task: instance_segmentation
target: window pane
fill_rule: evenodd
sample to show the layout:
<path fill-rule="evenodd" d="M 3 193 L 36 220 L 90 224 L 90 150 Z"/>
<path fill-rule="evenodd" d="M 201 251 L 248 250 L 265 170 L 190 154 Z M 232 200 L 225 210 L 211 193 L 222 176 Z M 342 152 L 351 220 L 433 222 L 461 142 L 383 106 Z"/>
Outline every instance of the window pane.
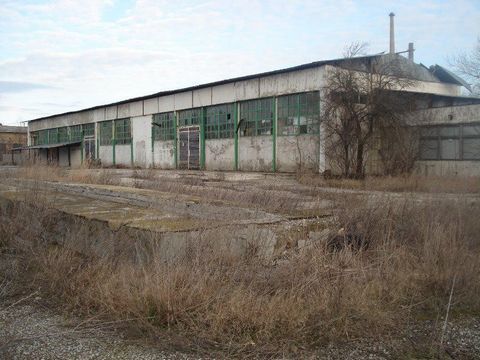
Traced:
<path fill-rule="evenodd" d="M 278 129 L 277 131 L 278 135 L 319 134 L 319 121 L 320 115 L 319 100 L 319 92 L 307 92 L 309 93 L 304 93 L 282 96 L 278 98 Z"/>
<path fill-rule="evenodd" d="M 105 122 L 101 122 L 100 125 L 100 145 L 111 145 L 112 135 L 112 121 L 107 121 Z"/>
<path fill-rule="evenodd" d="M 466 160 L 480 160 L 480 138 L 473 138 L 471 139 L 464 139 L 463 142 L 463 159 Z"/>
<path fill-rule="evenodd" d="M 450 160 L 459 159 L 459 145 L 460 143 L 458 139 L 443 139 L 440 141 L 441 151 L 441 159 Z"/>
<path fill-rule="evenodd" d="M 480 125 L 464 125 L 463 128 L 463 136 L 480 136 Z"/>
<path fill-rule="evenodd" d="M 241 103 L 240 108 L 241 135 L 245 136 L 272 135 L 272 129 L 274 110 L 274 98 L 268 98 L 266 99 L 262 99 L 246 101 Z"/>
<path fill-rule="evenodd" d="M 424 160 L 436 160 L 438 157 L 438 141 L 436 140 L 422 139 L 420 141 L 420 158 Z"/>
<path fill-rule="evenodd" d="M 174 112 L 167 112 L 165 113 L 161 113 L 153 115 L 153 129 L 154 139 L 157 141 L 166 141 L 174 139 Z"/>
<path fill-rule="evenodd" d="M 448 137 L 452 136 L 453 137 L 458 137 L 459 135 L 459 126 L 448 126 L 444 127 L 441 127 L 440 130 L 440 136 L 444 137 L 448 136 Z"/>

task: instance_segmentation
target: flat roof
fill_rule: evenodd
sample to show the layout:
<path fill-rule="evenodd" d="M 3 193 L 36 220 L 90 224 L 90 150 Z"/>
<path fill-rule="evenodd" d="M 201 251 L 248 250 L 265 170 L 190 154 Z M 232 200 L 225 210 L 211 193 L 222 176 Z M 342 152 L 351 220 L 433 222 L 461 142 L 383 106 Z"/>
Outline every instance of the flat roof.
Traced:
<path fill-rule="evenodd" d="M 27 131 L 27 127 L 18 126 L 0 125 L 0 133 L 26 133 Z"/>
<path fill-rule="evenodd" d="M 20 150 L 39 149 L 47 149 L 59 147 L 63 147 L 68 146 L 81 144 L 81 141 L 74 141 L 70 142 L 66 142 L 54 144 L 47 144 L 30 146 L 19 148 L 15 148 L 15 150 Z"/>

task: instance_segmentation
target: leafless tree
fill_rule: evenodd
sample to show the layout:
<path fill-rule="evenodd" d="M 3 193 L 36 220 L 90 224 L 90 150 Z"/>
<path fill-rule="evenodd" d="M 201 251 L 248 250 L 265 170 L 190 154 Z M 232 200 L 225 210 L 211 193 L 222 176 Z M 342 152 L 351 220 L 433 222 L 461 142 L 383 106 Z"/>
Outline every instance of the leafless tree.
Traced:
<path fill-rule="evenodd" d="M 471 83 L 473 90 L 473 94 L 480 94 L 480 38 L 478 38 L 477 43 L 474 49 L 469 53 L 463 53 L 459 55 L 454 57 L 450 62 L 458 73 Z"/>
<path fill-rule="evenodd" d="M 366 158 L 369 149 L 378 139 L 378 134 L 389 132 L 400 133 L 400 129 L 406 127 L 406 121 L 403 114 L 410 109 L 409 103 L 412 98 L 404 95 L 403 91 L 414 83 L 409 79 L 398 55 L 383 55 L 363 57 L 358 56 L 365 48 L 364 44 L 354 43 L 346 49 L 345 60 L 337 63 L 327 71 L 325 87 L 322 98 L 322 122 L 325 135 L 326 151 L 329 159 L 334 159 L 335 165 L 344 177 L 364 177 Z M 389 139 L 380 139 L 383 143 Z"/>

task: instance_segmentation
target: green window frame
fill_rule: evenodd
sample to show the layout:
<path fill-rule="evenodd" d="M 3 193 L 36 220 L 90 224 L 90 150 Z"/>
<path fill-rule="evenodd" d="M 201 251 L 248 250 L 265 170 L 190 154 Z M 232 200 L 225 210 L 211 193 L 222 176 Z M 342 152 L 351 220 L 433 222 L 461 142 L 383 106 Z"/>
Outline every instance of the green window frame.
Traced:
<path fill-rule="evenodd" d="M 48 130 L 40 130 L 38 133 L 38 145 L 43 145 L 48 144 Z"/>
<path fill-rule="evenodd" d="M 240 103 L 240 120 L 239 124 L 241 127 L 241 136 L 259 136 L 272 135 L 273 131 L 273 127 L 275 107 L 275 99 L 272 97 L 246 101 Z"/>
<path fill-rule="evenodd" d="M 58 128 L 57 137 L 58 143 L 65 143 L 69 142 L 69 128 L 67 127 L 60 127 L 62 128 Z"/>
<path fill-rule="evenodd" d="M 175 135 L 174 132 L 174 112 L 167 112 L 163 113 L 153 114 L 153 131 L 154 141 L 163 141 L 174 140 Z"/>
<path fill-rule="evenodd" d="M 299 135 L 308 134 L 319 134 L 320 122 L 320 95 L 318 91 L 314 91 L 312 92 L 308 92 L 286 95 L 278 97 L 278 110 L 277 121 L 278 127 L 277 134 L 280 136 Z"/>
<path fill-rule="evenodd" d="M 54 144 L 58 143 L 58 128 L 54 128 L 52 129 L 48 129 L 48 137 L 47 144 Z"/>
<path fill-rule="evenodd" d="M 232 103 L 227 104 L 212 106 L 206 108 L 205 129 L 205 139 L 218 139 L 233 138 L 234 136 L 235 125 L 234 122 L 234 104 Z"/>
<path fill-rule="evenodd" d="M 103 146 L 107 146 L 112 145 L 113 133 L 113 121 L 109 120 L 111 121 L 108 121 L 100 122 L 100 145 Z"/>
<path fill-rule="evenodd" d="M 123 118 L 125 119 L 121 119 L 115 120 L 115 143 L 120 145 L 131 144 L 131 119 L 129 118 Z"/>
<path fill-rule="evenodd" d="M 177 113 L 178 117 L 178 124 L 181 128 L 181 126 L 185 126 L 200 125 L 202 121 L 202 108 L 193 108 L 195 109 L 182 110 Z"/>
<path fill-rule="evenodd" d="M 81 141 L 82 141 L 82 125 L 75 125 L 70 127 L 70 138 L 72 142 Z"/>
<path fill-rule="evenodd" d="M 83 135 L 83 137 L 88 136 L 94 136 L 95 134 L 95 123 L 88 123 L 82 125 L 81 131 Z"/>

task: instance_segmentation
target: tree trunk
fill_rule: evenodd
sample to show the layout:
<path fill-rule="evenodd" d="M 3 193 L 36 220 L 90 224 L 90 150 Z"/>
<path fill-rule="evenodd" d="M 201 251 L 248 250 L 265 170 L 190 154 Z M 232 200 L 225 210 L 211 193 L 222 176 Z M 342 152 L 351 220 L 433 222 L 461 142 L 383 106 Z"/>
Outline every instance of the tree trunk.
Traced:
<path fill-rule="evenodd" d="M 356 167 L 356 172 L 355 174 L 357 178 L 363 178 L 364 176 L 363 166 L 364 156 L 364 147 L 363 143 L 359 143 L 357 147 Z"/>

